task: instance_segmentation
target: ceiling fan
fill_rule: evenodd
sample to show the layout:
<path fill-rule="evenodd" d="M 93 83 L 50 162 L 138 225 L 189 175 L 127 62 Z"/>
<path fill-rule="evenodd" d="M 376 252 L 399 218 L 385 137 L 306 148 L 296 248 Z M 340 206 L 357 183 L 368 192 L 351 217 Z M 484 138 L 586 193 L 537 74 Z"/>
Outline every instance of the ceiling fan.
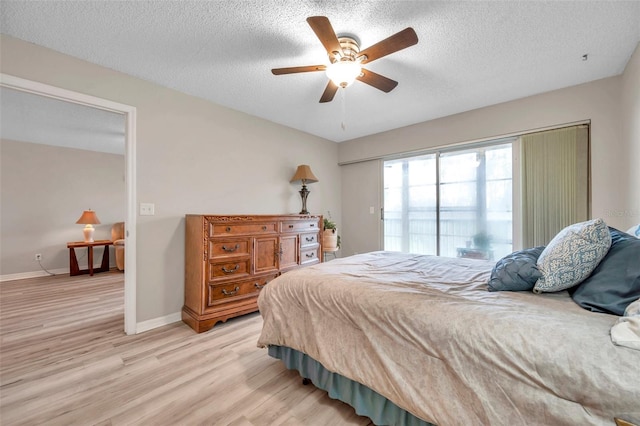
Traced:
<path fill-rule="evenodd" d="M 339 87 L 345 88 L 357 79 L 373 87 L 388 93 L 396 87 L 398 82 L 363 68 L 362 65 L 373 61 L 416 44 L 418 40 L 416 33 L 411 26 L 361 51 L 358 42 L 353 36 L 338 36 L 334 31 L 328 18 L 323 16 L 314 16 L 306 18 L 308 23 L 326 49 L 330 61 L 330 65 L 319 65 L 279 68 L 271 69 L 274 75 L 321 71 L 325 71 L 330 79 L 320 99 L 320 103 L 329 102 L 333 99 Z"/>

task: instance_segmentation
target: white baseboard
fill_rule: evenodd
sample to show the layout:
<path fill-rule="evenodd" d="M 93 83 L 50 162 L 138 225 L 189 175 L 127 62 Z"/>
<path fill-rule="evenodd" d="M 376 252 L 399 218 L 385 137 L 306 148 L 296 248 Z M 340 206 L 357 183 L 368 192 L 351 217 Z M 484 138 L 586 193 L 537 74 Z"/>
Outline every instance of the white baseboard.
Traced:
<path fill-rule="evenodd" d="M 45 271 L 41 269 L 41 270 L 26 272 L 10 274 L 0 275 L 0 282 L 16 280 L 32 278 L 48 276 L 51 275 Z M 50 269 L 48 270 L 54 275 L 69 274 L 70 270 L 67 266 L 66 268 Z M 101 267 L 101 263 L 94 264 L 94 269 L 97 269 Z M 114 268 L 117 266 L 115 265 L 110 265 L 110 269 Z"/>
<path fill-rule="evenodd" d="M 177 322 L 181 321 L 181 312 L 177 312 L 166 316 L 160 317 L 145 321 L 137 323 L 136 326 L 136 334 L 142 333 L 146 331 Z"/>
<path fill-rule="evenodd" d="M 34 271 L 19 273 L 0 275 L 0 282 L 16 280 L 47 276 L 51 275 L 43 270 Z M 48 270 L 55 275 L 64 274 L 69 274 L 69 268 L 61 268 L 57 269 Z"/>

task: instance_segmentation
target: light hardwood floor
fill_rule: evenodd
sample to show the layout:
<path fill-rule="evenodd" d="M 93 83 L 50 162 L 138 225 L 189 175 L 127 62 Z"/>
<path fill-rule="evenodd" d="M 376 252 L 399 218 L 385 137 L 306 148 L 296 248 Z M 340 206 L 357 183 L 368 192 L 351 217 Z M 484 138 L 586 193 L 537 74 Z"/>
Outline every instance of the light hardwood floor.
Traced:
<path fill-rule="evenodd" d="M 350 406 L 329 398 L 325 392 L 310 385 L 304 387 L 298 374 L 285 369 L 280 361 L 270 358 L 266 350 L 255 347 L 263 320 L 257 313 L 230 320 L 198 335 L 181 322 L 133 336 L 123 334 L 123 273 L 112 271 L 92 276 L 59 276 L 0 282 L 0 421 L 2 425 L 228 425 L 240 426 L 261 425 L 372 425 L 368 418 L 358 416 Z"/>

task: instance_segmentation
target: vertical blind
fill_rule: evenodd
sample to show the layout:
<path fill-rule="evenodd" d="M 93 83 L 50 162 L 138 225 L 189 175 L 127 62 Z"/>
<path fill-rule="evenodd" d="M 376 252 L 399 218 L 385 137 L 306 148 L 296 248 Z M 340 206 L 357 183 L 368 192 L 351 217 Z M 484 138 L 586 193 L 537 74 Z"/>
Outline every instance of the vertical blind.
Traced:
<path fill-rule="evenodd" d="M 520 137 L 522 153 L 521 160 L 521 171 L 522 229 L 523 247 L 531 247 L 545 245 L 562 229 L 571 224 L 587 220 L 589 216 L 589 138 L 587 125 L 566 128 L 524 135 Z"/>

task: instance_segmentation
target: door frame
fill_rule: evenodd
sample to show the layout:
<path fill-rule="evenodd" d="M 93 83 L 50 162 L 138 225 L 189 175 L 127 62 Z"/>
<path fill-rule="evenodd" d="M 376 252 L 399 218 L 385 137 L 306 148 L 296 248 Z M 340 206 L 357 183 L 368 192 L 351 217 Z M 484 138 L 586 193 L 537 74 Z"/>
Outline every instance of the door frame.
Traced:
<path fill-rule="evenodd" d="M 0 86 L 64 101 L 121 114 L 125 116 L 125 178 L 126 210 L 126 231 L 125 235 L 126 247 L 125 253 L 124 312 L 124 332 L 129 335 L 137 333 L 136 305 L 136 218 L 136 108 L 132 106 L 37 82 L 6 74 L 0 73 Z"/>

